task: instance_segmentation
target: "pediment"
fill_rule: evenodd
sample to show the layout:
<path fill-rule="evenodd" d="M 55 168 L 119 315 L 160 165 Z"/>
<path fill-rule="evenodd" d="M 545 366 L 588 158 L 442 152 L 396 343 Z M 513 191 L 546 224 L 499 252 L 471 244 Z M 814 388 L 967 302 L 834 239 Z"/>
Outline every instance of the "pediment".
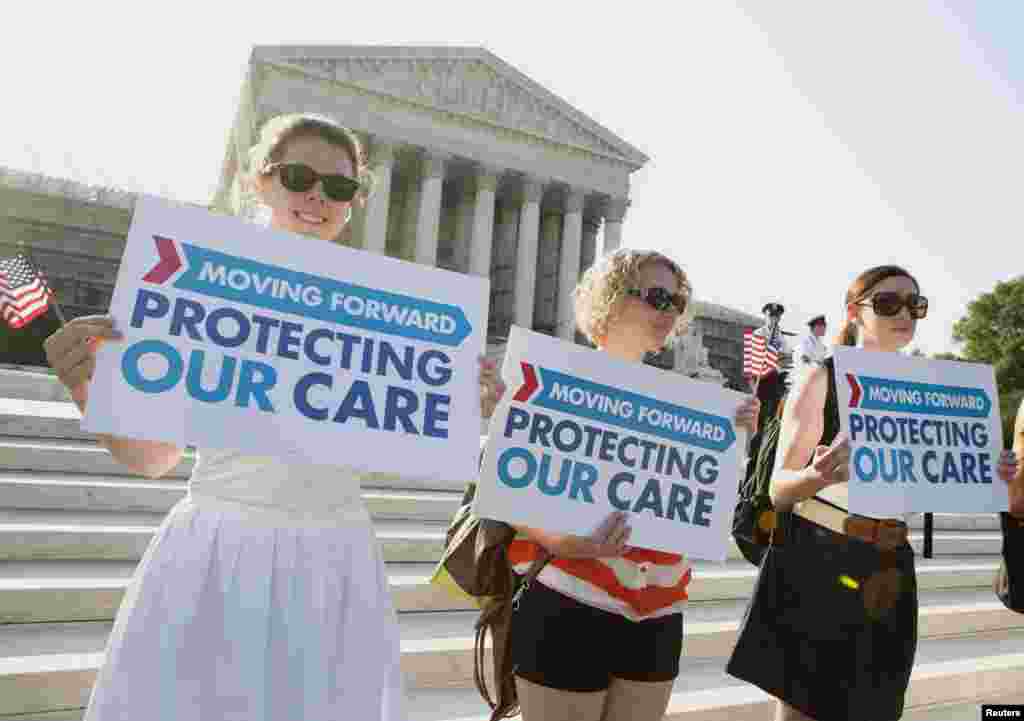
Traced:
<path fill-rule="evenodd" d="M 446 112 L 466 116 L 505 128 L 527 132 L 560 143 L 618 159 L 638 168 L 648 161 L 647 156 L 486 50 L 478 48 L 424 47 L 267 47 L 255 48 L 253 61 L 286 64 L 302 68 L 305 72 L 425 105 Z"/>

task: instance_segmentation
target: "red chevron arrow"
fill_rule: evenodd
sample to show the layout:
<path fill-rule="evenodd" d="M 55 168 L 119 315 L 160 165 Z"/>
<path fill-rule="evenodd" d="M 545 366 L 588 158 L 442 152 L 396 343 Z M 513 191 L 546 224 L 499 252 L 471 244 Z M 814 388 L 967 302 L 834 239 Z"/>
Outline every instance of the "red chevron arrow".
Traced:
<path fill-rule="evenodd" d="M 539 384 L 533 366 L 525 362 L 521 362 L 521 366 L 525 379 L 523 385 L 519 388 L 514 397 L 515 401 L 523 402 L 527 401 L 539 386 Z"/>
<path fill-rule="evenodd" d="M 861 388 L 856 378 L 853 374 L 847 373 L 846 376 L 851 388 L 852 393 L 849 405 L 851 407 L 857 407 L 862 394 Z"/>
<path fill-rule="evenodd" d="M 182 263 L 173 240 L 165 237 L 153 235 L 160 260 L 143 278 L 144 281 L 159 284 L 163 283 L 181 267 Z"/>

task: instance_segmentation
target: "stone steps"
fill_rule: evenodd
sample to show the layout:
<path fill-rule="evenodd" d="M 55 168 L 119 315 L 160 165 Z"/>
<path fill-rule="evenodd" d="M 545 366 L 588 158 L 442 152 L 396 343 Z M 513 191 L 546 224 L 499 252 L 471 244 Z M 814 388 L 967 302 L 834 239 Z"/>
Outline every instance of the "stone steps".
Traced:
<path fill-rule="evenodd" d="M 66 709 L 86 702 L 93 675 L 102 663 L 103 652 L 112 621 L 18 624 L 0 625 L 0 714 L 26 713 Z M 969 597 L 953 595 L 952 602 L 935 593 L 922 605 L 919 652 L 923 662 L 915 674 L 924 678 L 936 663 L 962 662 L 963 652 L 978 660 L 978 669 L 991 668 L 991 656 L 1013 655 L 1015 660 L 1001 668 L 1024 684 L 1024 618 L 1006 611 L 998 602 L 983 600 L 979 591 Z M 476 700 L 473 686 L 472 613 L 447 614 L 403 614 L 401 618 L 402 664 L 410 694 L 424 696 L 440 690 L 449 703 L 471 705 Z M 683 674 L 677 684 L 674 717 L 692 719 L 696 701 L 708 697 L 718 707 L 726 697 L 747 693 L 748 687 L 725 675 L 722 669 L 734 642 L 735 633 L 743 608 L 738 604 L 726 604 L 721 607 L 691 608 L 684 643 Z M 931 696 L 939 690 L 912 689 L 930 704 L 959 700 L 947 695 Z M 984 681 L 987 692 L 997 682 L 1002 693 L 1016 689 L 1000 677 Z M 982 683 L 961 667 L 954 674 L 958 683 Z M 744 707 L 758 702 L 755 696 L 744 696 Z M 713 620 L 727 614 L 729 621 Z"/>
<path fill-rule="evenodd" d="M 83 560 L 139 560 L 162 518 L 162 514 L 145 512 L 0 509 L 0 560 L 76 559 Z M 393 562 L 436 562 L 442 553 L 447 522 L 442 515 L 435 521 L 377 519 L 376 524 L 386 559 Z M 934 535 L 934 553 L 938 556 L 971 555 L 996 555 L 1000 553 L 1002 541 L 1001 534 L 989 531 L 940 531 Z M 911 534 L 911 543 L 919 555 L 923 544 L 921 533 Z M 740 555 L 735 543 L 730 543 L 729 559 L 739 559 Z M 393 497 L 387 497 L 385 504 L 400 505 Z"/>
<path fill-rule="evenodd" d="M 945 703 L 909 708 L 903 714 L 901 721 L 979 721 L 981 717 L 981 704 L 977 702 L 960 703 L 955 701 L 951 703 Z M 11 716 L 0 716 L 0 721 L 81 721 L 84 716 L 84 708 L 38 714 L 22 714 Z M 1018 693 L 996 698 L 985 697 L 985 703 L 998 704 L 1013 704 L 1024 705 L 1024 694 Z M 762 716 L 760 721 L 764 721 L 767 716 Z M 410 718 L 417 718 L 415 713 Z"/>
<path fill-rule="evenodd" d="M 48 622 L 70 620 L 108 620 L 113 618 L 136 565 L 133 561 L 32 560 L 0 562 L 0 623 Z M 472 603 L 428 582 L 435 566 L 428 563 L 388 563 L 387 567 L 391 591 L 398 612 L 463 611 L 473 609 Z M 988 594 L 999 563 L 986 557 L 959 557 L 947 559 L 918 560 L 918 586 L 922 592 L 981 589 Z M 689 588 L 692 604 L 714 601 L 745 601 L 752 592 L 758 571 L 743 560 L 724 563 L 695 564 L 694 581 Z"/>
<path fill-rule="evenodd" d="M 78 511 L 111 511 L 126 512 L 145 511 L 165 513 L 187 494 L 187 482 L 178 479 L 147 481 L 127 477 L 53 473 L 45 474 L 17 471 L 0 473 L 0 498 L 5 509 Z M 373 518 L 449 522 L 460 504 L 462 494 L 454 491 L 429 491 L 380 489 L 368 488 L 363 490 L 363 498 Z"/>
<path fill-rule="evenodd" d="M 135 561 L 140 559 L 164 515 L 142 512 L 128 513 L 14 510 L 8 511 L 0 510 L 0 561 L 22 561 L 51 559 L 72 560 L 112 560 Z M 442 553 L 447 524 L 410 521 L 380 520 L 375 522 L 375 530 L 386 560 L 392 562 L 425 563 L 436 562 Z"/>
<path fill-rule="evenodd" d="M 907 710 L 902 718 L 924 721 L 950 721 L 953 717 L 933 715 L 954 710 L 962 714 L 972 706 L 976 714 L 980 700 L 1003 699 L 1006 703 L 1021 698 L 1020 690 L 1024 685 L 1024 634 L 1008 638 L 973 637 L 924 641 L 919 644 L 918 655 L 907 696 Z M 665 721 L 764 721 L 773 717 L 775 699 L 760 690 L 724 674 L 722 659 L 696 659 L 683 664 L 665 717 Z M 409 721 L 486 721 L 489 715 L 475 689 L 409 689 Z"/>
<path fill-rule="evenodd" d="M 70 402 L 70 396 L 56 376 L 48 372 L 47 368 L 26 369 L 0 368 L 0 398 L 20 399 L 53 402 Z"/>
<path fill-rule="evenodd" d="M 100 444 L 90 441 L 83 441 L 39 438 L 33 439 L 0 437 L 0 472 L 23 471 L 45 474 L 70 472 L 91 475 L 138 477 L 118 462 Z M 181 462 L 164 477 L 167 479 L 188 479 L 194 460 L 191 452 L 187 452 Z"/>
<path fill-rule="evenodd" d="M 0 472 L 28 472 L 40 474 L 65 473 L 101 476 L 116 476 L 128 478 L 140 478 L 119 463 L 102 447 L 94 441 L 50 438 L 25 438 L 0 436 Z M 385 473 L 367 473 L 362 478 L 362 485 L 371 488 L 385 488 L 397 490 L 435 490 L 461 493 L 465 490 L 466 480 L 401 477 Z M 183 480 L 189 478 L 194 462 L 194 453 L 188 450 L 180 463 L 160 480 Z"/>
<path fill-rule="evenodd" d="M 73 403 L 20 399 L 0 398 L 0 435 L 11 437 L 92 440 L 93 434 L 80 430 L 81 413 Z"/>
<path fill-rule="evenodd" d="M 167 478 L 151 481 L 133 476 L 78 428 L 78 414 L 53 376 L 0 370 L 0 721 L 79 721 L 115 615 L 138 560 L 164 515 L 186 492 L 186 479 L 194 461 L 190 453 Z M 959 713 L 1024 686 L 1024 617 L 1007 612 L 990 591 L 1001 543 L 996 515 L 935 515 L 935 559 L 918 559 L 918 583 L 921 594 L 919 663 L 911 691 L 912 710 L 903 717 L 912 721 L 960 721 L 934 713 Z M 402 661 L 410 692 L 410 720 L 449 721 L 486 718 L 487 713 L 472 684 L 473 604 L 428 583 L 442 548 L 445 529 L 461 498 L 464 483 L 373 474 L 363 480 L 363 494 L 383 550 L 402 635 Z M 758 573 L 733 550 L 725 563 L 696 562 L 686 623 L 683 670 L 667 718 L 698 720 L 771 717 L 771 700 L 721 671 Z M 919 553 L 923 538 L 916 532 L 911 539 Z M 922 526 L 920 515 L 910 518 L 912 529 Z"/>
<path fill-rule="evenodd" d="M 923 709 L 934 715 L 937 705 L 959 705 L 1018 694 L 1024 683 L 1024 633 L 971 636 L 921 641 L 908 695 L 908 710 Z M 94 675 L 102 660 L 103 652 L 74 652 L 57 654 L 10 657 L 0 661 L 0 714 L 23 714 L 57 711 L 65 713 L 86 703 Z M 774 699 L 763 692 L 724 674 L 722 658 L 685 660 L 665 718 L 681 721 L 763 720 L 773 713 Z M 409 721 L 474 721 L 487 719 L 486 708 L 473 688 L 409 688 Z"/>
<path fill-rule="evenodd" d="M 134 477 L 53 472 L 44 474 L 28 471 L 0 472 L 0 498 L 5 508 L 78 510 L 87 511 L 101 510 L 166 512 L 186 494 L 187 483 L 179 478 L 148 480 Z M 457 509 L 462 496 L 461 490 L 433 491 L 381 488 L 364 488 L 363 497 L 373 517 L 415 520 L 449 521 Z M 936 514 L 934 524 L 935 531 L 1000 531 L 999 518 L 994 514 Z M 910 528 L 921 530 L 921 515 L 916 515 L 910 519 Z"/>

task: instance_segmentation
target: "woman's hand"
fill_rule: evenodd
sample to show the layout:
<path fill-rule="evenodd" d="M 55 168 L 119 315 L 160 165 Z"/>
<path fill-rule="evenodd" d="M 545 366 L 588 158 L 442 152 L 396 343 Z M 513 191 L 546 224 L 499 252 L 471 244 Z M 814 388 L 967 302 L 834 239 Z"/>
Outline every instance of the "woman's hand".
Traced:
<path fill-rule="evenodd" d="M 114 327 L 114 319 L 109 316 L 85 316 L 73 319 L 45 340 L 43 345 L 49 363 L 56 372 L 61 382 L 67 387 L 75 401 L 83 412 L 88 393 L 88 385 L 92 378 L 95 368 L 95 353 L 100 343 L 106 340 L 119 340 L 123 337 Z"/>
<path fill-rule="evenodd" d="M 807 470 L 820 487 L 849 482 L 850 443 L 849 438 L 840 433 L 830 447 L 817 445 L 813 460 Z"/>
<path fill-rule="evenodd" d="M 1009 512 L 1016 516 L 1024 515 L 1024 474 L 1020 474 L 1019 462 L 1013 450 L 1006 450 L 1001 454 L 996 474 L 1008 485 L 1009 499 Z"/>
<path fill-rule="evenodd" d="M 734 420 L 736 426 L 747 430 L 751 437 L 757 432 L 758 422 L 761 406 L 760 400 L 754 396 L 751 396 L 746 399 L 737 411 Z"/>
<path fill-rule="evenodd" d="M 518 529 L 535 542 L 539 544 L 555 557 L 583 559 L 587 558 L 618 557 L 630 550 L 626 543 L 632 531 L 627 522 L 628 516 L 623 512 L 612 512 L 594 533 L 587 537 L 568 534 L 550 534 L 539 529 L 523 528 Z"/>
<path fill-rule="evenodd" d="M 495 362 L 482 355 L 478 357 L 480 368 L 479 380 L 480 390 L 481 417 L 486 420 L 492 415 L 496 407 L 500 402 L 507 387 L 499 378 Z"/>

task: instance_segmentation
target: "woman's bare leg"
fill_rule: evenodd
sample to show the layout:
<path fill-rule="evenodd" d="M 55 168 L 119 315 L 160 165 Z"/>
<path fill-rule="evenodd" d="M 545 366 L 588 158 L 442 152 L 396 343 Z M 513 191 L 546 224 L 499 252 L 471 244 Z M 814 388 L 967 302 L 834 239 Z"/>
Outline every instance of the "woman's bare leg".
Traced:
<path fill-rule="evenodd" d="M 521 707 L 522 721 L 600 721 L 607 691 L 589 692 L 578 692 L 553 689 L 528 681 L 517 676 L 515 680 L 518 699 Z"/>
<path fill-rule="evenodd" d="M 664 717 L 673 687 L 673 681 L 659 682 L 643 682 L 620 679 L 613 679 L 604 706 L 604 713 L 600 721 L 658 721 Z"/>
<path fill-rule="evenodd" d="M 815 720 L 778 699 L 776 707 L 775 721 L 815 721 Z"/>

